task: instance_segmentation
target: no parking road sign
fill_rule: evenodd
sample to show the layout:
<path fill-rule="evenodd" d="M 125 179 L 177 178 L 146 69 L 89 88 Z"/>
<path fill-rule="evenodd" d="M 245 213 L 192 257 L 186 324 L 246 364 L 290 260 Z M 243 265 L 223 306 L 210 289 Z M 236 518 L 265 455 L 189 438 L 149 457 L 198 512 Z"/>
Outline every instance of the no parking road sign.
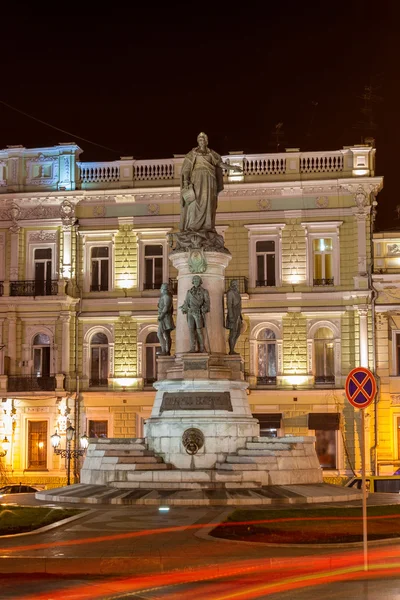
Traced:
<path fill-rule="evenodd" d="M 345 387 L 346 396 L 350 403 L 356 408 L 363 409 L 370 405 L 373 401 L 375 397 L 377 389 L 375 377 L 369 369 L 362 367 L 356 367 L 347 376 Z"/>

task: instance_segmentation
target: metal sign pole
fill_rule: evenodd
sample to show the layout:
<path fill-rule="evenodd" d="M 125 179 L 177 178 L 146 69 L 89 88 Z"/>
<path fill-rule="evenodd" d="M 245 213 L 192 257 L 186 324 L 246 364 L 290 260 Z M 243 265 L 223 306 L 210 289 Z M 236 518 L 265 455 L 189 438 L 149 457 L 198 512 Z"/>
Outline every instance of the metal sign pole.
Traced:
<path fill-rule="evenodd" d="M 362 511 L 363 533 L 363 543 L 364 565 L 364 571 L 368 571 L 368 553 L 367 530 L 367 501 L 366 478 L 366 472 L 365 465 L 366 461 L 365 452 L 365 414 L 364 409 L 361 409 L 361 450 L 362 472 Z"/>

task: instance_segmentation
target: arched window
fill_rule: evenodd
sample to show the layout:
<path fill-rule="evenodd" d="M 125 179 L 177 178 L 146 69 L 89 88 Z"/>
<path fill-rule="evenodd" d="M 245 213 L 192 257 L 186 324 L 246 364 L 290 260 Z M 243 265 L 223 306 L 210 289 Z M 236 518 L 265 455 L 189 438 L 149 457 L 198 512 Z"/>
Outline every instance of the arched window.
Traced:
<path fill-rule="evenodd" d="M 50 338 L 47 334 L 39 333 L 33 339 L 33 345 L 32 343 L 33 351 L 33 374 L 37 377 L 46 377 L 50 376 Z"/>
<path fill-rule="evenodd" d="M 257 337 L 257 384 L 262 385 L 276 385 L 276 380 L 277 369 L 276 366 L 276 338 L 275 333 L 270 329 L 266 328 L 261 330 Z"/>
<path fill-rule="evenodd" d="M 315 370 L 315 383 L 332 383 L 335 381 L 334 348 L 334 336 L 332 331 L 327 327 L 320 327 L 316 332 L 314 338 Z"/>
<path fill-rule="evenodd" d="M 145 384 L 152 384 L 157 378 L 157 365 L 156 358 L 158 353 L 161 349 L 158 338 L 157 332 L 151 332 L 146 336 L 145 349 Z"/>
<path fill-rule="evenodd" d="M 98 332 L 91 338 L 90 349 L 90 375 L 89 386 L 92 387 L 107 386 L 108 384 L 109 357 L 108 338 L 104 333 Z"/>

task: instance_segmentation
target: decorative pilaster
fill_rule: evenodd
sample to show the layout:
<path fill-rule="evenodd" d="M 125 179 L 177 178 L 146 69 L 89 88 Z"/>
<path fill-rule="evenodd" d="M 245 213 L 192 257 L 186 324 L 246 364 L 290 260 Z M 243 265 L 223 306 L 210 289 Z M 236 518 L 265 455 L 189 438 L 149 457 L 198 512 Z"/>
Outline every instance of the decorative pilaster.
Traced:
<path fill-rule="evenodd" d="M 368 308 L 358 308 L 359 318 L 359 344 L 360 362 L 360 366 L 368 368 L 368 324 L 367 320 L 368 314 Z"/>
<path fill-rule="evenodd" d="M 19 233 L 17 232 L 15 233 L 11 233 L 11 250 L 10 271 L 10 275 L 9 277 L 12 282 L 18 280 L 18 270 L 19 248 Z"/>
<path fill-rule="evenodd" d="M 70 364 L 70 326 L 71 316 L 69 312 L 65 311 L 60 313 L 60 319 L 62 323 L 62 346 L 61 369 L 65 375 L 69 375 Z"/>
<path fill-rule="evenodd" d="M 355 213 L 357 224 L 358 251 L 358 275 L 365 275 L 367 271 L 367 257 L 366 234 L 366 219 L 367 215 L 364 211 Z"/>
<path fill-rule="evenodd" d="M 63 232 L 63 256 L 62 277 L 66 279 L 70 279 L 72 274 L 72 253 L 71 249 L 72 245 L 72 227 L 66 227 Z"/>
<path fill-rule="evenodd" d="M 17 346 L 16 342 L 16 338 L 17 318 L 15 312 L 11 313 L 8 313 L 7 317 L 8 325 L 8 338 L 7 353 L 10 360 L 9 370 L 10 368 L 10 374 L 15 374 L 16 370 L 16 350 Z"/>

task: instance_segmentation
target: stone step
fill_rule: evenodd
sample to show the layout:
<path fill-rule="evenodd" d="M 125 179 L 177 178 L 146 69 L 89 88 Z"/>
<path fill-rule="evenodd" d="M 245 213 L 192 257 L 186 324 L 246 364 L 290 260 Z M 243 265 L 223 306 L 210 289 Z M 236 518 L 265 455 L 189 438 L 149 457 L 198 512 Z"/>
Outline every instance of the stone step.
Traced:
<path fill-rule="evenodd" d="M 138 465 L 145 464 L 150 464 L 155 465 L 153 464 L 163 463 L 163 459 L 161 457 L 151 456 L 119 456 L 117 464 L 134 464 Z"/>
<path fill-rule="evenodd" d="M 238 455 L 241 456 L 253 457 L 255 456 L 274 457 L 275 453 L 269 450 L 259 449 L 260 450 L 239 449 L 238 451 Z"/>
<path fill-rule="evenodd" d="M 264 442 L 246 442 L 246 448 L 252 450 L 269 450 L 273 451 L 280 450 L 284 450 L 291 451 L 290 444 L 286 443 L 274 442 L 268 442 L 262 441 Z"/>
<path fill-rule="evenodd" d="M 238 471 L 242 471 L 257 470 L 257 465 L 253 463 L 229 463 L 223 462 L 225 463 L 216 463 L 215 468 L 219 470 Z"/>
<path fill-rule="evenodd" d="M 129 450 L 127 451 L 133 450 L 146 451 L 147 449 L 146 444 L 128 444 L 130 443 L 122 444 L 116 444 L 112 443 L 105 445 L 107 444 L 95 443 L 95 450 L 100 450 L 106 452 L 114 450 L 119 452 L 125 450 Z M 93 447 L 91 443 L 88 448 Z"/>
<path fill-rule="evenodd" d="M 161 470 L 169 470 L 174 468 L 171 464 L 167 464 L 163 462 L 159 462 L 161 463 L 145 463 L 135 464 L 134 466 L 134 470 L 139 471 Z M 118 466 L 115 468 L 118 469 Z"/>
<path fill-rule="evenodd" d="M 124 489 L 146 489 L 150 490 L 155 489 L 165 490 L 169 489 L 174 490 L 218 490 L 229 489 L 233 491 L 235 489 L 256 489 L 262 486 L 257 482 L 246 482 L 245 485 L 240 485 L 230 482 L 225 484 L 224 482 L 162 482 L 152 481 L 154 482 L 126 481 L 115 481 L 109 483 L 110 487 Z"/>
<path fill-rule="evenodd" d="M 154 456 L 154 452 L 149 450 L 106 450 L 105 455 L 103 456 L 109 457 L 132 456 L 145 457 L 150 456 Z"/>
<path fill-rule="evenodd" d="M 274 456 L 266 455 L 268 456 L 260 455 L 255 456 L 243 455 L 228 455 L 226 458 L 226 463 L 239 464 L 267 464 L 276 462 L 276 458 Z"/>

